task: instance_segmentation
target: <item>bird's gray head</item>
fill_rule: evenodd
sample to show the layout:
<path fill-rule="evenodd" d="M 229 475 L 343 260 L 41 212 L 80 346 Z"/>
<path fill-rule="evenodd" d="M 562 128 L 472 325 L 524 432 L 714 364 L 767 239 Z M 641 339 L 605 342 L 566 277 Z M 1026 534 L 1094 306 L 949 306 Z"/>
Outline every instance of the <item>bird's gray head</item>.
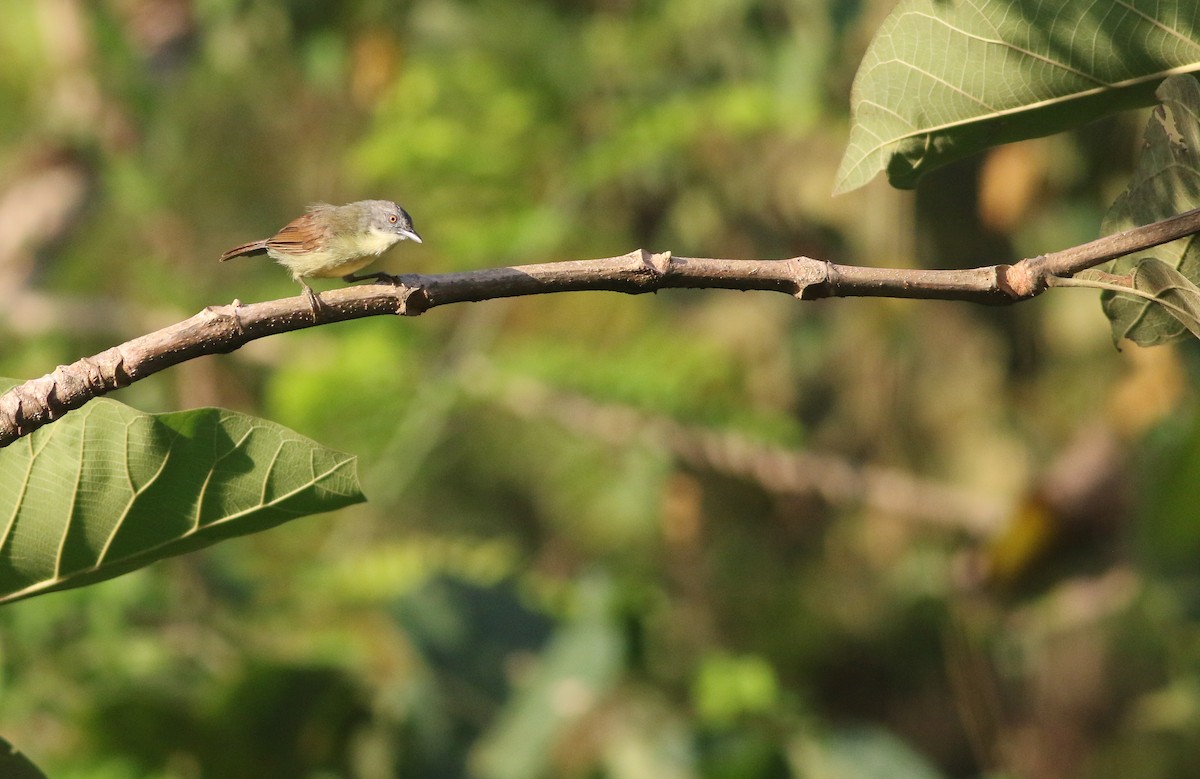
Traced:
<path fill-rule="evenodd" d="M 378 233 L 391 234 L 396 236 L 395 240 L 411 240 L 420 244 L 422 240 L 415 230 L 411 217 L 406 211 L 394 202 L 382 200 L 369 200 L 360 202 L 365 208 L 364 220 L 367 224 L 367 230 Z"/>

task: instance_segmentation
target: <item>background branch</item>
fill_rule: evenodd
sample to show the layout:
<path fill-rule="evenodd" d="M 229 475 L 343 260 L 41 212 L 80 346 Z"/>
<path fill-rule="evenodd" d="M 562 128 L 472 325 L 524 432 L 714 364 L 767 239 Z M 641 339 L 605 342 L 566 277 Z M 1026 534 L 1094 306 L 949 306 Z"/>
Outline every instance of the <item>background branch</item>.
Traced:
<path fill-rule="evenodd" d="M 777 497 L 814 496 L 834 505 L 861 505 L 873 510 L 961 532 L 981 541 L 991 537 L 1002 527 L 1011 507 L 977 492 L 920 477 L 900 469 L 856 464 L 841 456 L 767 444 L 738 433 L 682 424 L 666 416 L 650 414 L 629 406 L 598 402 L 580 395 L 557 391 L 535 380 L 506 378 L 486 364 L 474 365 L 465 389 L 526 419 L 547 419 L 575 433 L 623 447 L 636 440 L 664 449 L 688 466 L 744 479 Z"/>
<path fill-rule="evenodd" d="M 593 290 L 637 294 L 669 288 L 711 288 L 776 291 L 804 300 L 832 297 L 874 296 L 953 300 L 1006 305 L 1041 294 L 1050 276 L 1066 276 L 1112 259 L 1200 232 L 1200 208 L 1155 223 L 1010 265 L 1000 264 L 962 270 L 895 269 L 840 265 L 805 257 L 771 260 L 747 260 L 681 257 L 638 250 L 619 257 L 546 263 L 432 275 L 399 276 L 396 285 L 363 285 L 324 292 L 321 318 L 315 318 L 304 296 L 257 303 L 209 307 L 186 320 L 139 337 L 19 385 L 0 396 L 0 446 L 5 446 L 96 398 L 166 368 L 203 355 L 231 352 L 258 337 L 374 315 L 418 315 L 437 305 L 546 293 Z"/>

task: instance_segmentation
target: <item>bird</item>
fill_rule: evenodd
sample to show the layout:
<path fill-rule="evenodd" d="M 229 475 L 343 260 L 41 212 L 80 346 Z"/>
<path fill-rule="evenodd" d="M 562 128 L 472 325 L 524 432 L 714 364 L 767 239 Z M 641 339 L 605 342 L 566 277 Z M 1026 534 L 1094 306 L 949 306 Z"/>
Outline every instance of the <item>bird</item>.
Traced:
<path fill-rule="evenodd" d="M 266 255 L 285 267 L 302 286 L 315 314 L 322 304 L 306 280 L 312 278 L 340 278 L 350 283 L 369 280 L 394 281 L 387 273 L 355 274 L 399 241 L 406 240 L 422 243 L 409 214 L 395 202 L 384 200 L 363 200 L 340 206 L 320 203 L 311 204 L 305 214 L 291 221 L 270 238 L 250 242 L 231 248 L 219 257 L 220 262 L 243 256 Z"/>

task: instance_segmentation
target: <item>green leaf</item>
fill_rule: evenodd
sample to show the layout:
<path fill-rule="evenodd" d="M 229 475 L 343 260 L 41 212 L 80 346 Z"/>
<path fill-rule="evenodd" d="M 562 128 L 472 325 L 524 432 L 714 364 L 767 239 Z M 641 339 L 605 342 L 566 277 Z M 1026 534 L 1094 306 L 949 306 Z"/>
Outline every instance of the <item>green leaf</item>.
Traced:
<path fill-rule="evenodd" d="M 1183 327 L 1195 337 L 1200 337 L 1200 289 L 1181 273 L 1160 260 L 1149 258 L 1140 263 L 1133 273 L 1132 279 L 1134 287 L 1152 295 L 1156 303 L 1165 310 Z"/>
<path fill-rule="evenodd" d="M 1200 338 L 1200 288 L 1172 267 L 1153 257 L 1141 261 L 1129 276 L 1129 286 L 1114 284 L 1108 281 L 1112 276 L 1099 271 L 1090 270 L 1079 273 L 1064 286 L 1088 286 L 1103 289 L 1104 307 L 1112 323 L 1114 343 L 1128 337 L 1142 346 L 1152 346 L 1179 339 L 1189 333 Z"/>
<path fill-rule="evenodd" d="M 1109 235 L 1143 225 L 1200 206 L 1200 160 L 1196 159 L 1200 144 L 1200 84 L 1193 76 L 1179 76 L 1166 80 L 1157 92 L 1162 103 L 1152 114 L 1144 134 L 1144 149 L 1126 190 L 1117 198 L 1103 220 L 1101 233 Z M 1187 337 L 1190 326 L 1186 306 L 1177 311 L 1160 304 L 1164 300 L 1181 305 L 1191 300 L 1183 284 L 1200 277 L 1200 242 L 1193 236 L 1153 248 L 1155 263 L 1145 265 L 1146 251 L 1116 259 L 1105 268 L 1110 274 L 1123 275 L 1133 272 L 1133 287 L 1149 292 L 1151 297 L 1133 297 L 1106 290 L 1101 302 L 1113 328 L 1114 341 L 1127 337 L 1144 347 Z"/>
<path fill-rule="evenodd" d="M 860 187 L 885 168 L 892 185 L 910 189 L 925 172 L 990 146 L 1054 133 L 1117 111 L 1152 103 L 1154 86 L 1169 75 L 1200 69 L 1200 4 L 1190 0 L 1095 0 L 1063 3 L 1040 0 L 985 0 L 970 3 L 959 0 L 904 0 L 882 24 L 859 68 L 852 91 L 852 130 L 834 191 L 839 193 Z"/>
<path fill-rule="evenodd" d="M 274 423 L 226 410 L 210 408 L 156 415 L 142 413 L 115 401 L 99 399 L 0 451 L 0 603 L 101 581 L 170 556 L 201 548 L 223 539 L 264 530 L 300 516 L 337 509 L 363 500 L 355 472 L 356 458 L 331 450 Z"/>

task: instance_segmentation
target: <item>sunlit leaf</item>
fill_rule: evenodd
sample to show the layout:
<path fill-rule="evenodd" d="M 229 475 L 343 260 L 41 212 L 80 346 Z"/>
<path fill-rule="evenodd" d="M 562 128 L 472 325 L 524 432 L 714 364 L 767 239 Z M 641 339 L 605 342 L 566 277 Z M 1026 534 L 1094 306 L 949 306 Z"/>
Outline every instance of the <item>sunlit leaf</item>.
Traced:
<path fill-rule="evenodd" d="M 260 531 L 297 517 L 338 508 L 363 500 L 355 473 L 356 458 L 323 447 L 277 424 L 222 409 L 202 409 L 157 415 L 144 414 L 115 401 L 100 399 L 0 451 L 0 603 L 104 580 L 167 557 L 210 545 L 222 539 Z"/>
<path fill-rule="evenodd" d="M 1200 85 L 1193 76 L 1179 76 L 1164 82 L 1157 93 L 1162 103 L 1152 114 L 1144 134 L 1143 150 L 1129 185 L 1108 211 L 1102 225 L 1103 234 L 1113 234 L 1200 206 L 1200 162 L 1196 156 L 1200 146 Z M 1179 279 L 1169 277 L 1159 265 L 1182 274 L 1181 280 L 1196 279 L 1200 271 L 1200 245 L 1193 236 L 1153 248 L 1154 264 L 1144 264 L 1147 252 L 1138 253 L 1117 259 L 1105 269 L 1110 273 L 1124 275 L 1138 269 L 1134 276 L 1134 286 L 1156 296 L 1163 292 L 1162 300 L 1178 304 L 1187 298 Z M 1145 347 L 1188 336 L 1187 314 L 1181 316 L 1152 299 L 1135 297 L 1106 291 L 1102 296 L 1104 309 L 1112 324 L 1114 339 L 1128 338 Z"/>
<path fill-rule="evenodd" d="M 1190 0 L 1092 0 L 1080 2 L 1046 2 L 1042 0 L 985 0 L 971 3 L 941 0 L 904 0 L 883 23 L 863 59 L 852 90 L 852 134 L 837 177 L 836 191 L 843 192 L 862 186 L 883 169 L 894 187 L 914 187 L 919 177 L 930 170 L 993 145 L 1054 133 L 1116 111 L 1151 103 L 1155 87 L 1169 75 L 1200 69 L 1200 5 Z"/>

